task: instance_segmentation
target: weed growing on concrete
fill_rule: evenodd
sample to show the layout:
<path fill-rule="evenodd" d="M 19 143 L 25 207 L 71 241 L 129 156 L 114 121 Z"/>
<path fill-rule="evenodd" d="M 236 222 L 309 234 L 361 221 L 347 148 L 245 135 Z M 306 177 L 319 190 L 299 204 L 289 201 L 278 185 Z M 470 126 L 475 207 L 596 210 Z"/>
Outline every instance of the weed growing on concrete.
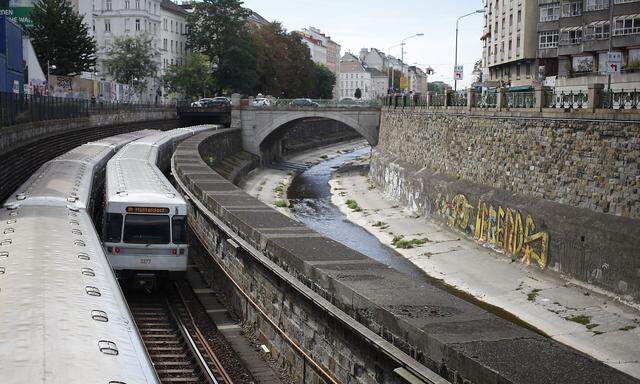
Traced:
<path fill-rule="evenodd" d="M 534 289 L 529 293 L 527 295 L 527 300 L 530 301 L 535 301 L 536 297 L 540 294 L 538 293 L 541 292 L 541 289 Z"/>
<path fill-rule="evenodd" d="M 321 159 L 326 160 L 328 159 L 328 155 L 324 155 L 320 156 Z"/>
<path fill-rule="evenodd" d="M 275 202 L 275 206 L 280 208 L 284 208 L 288 207 L 288 203 L 286 201 L 282 200 L 276 200 Z"/>
<path fill-rule="evenodd" d="M 591 332 L 595 333 L 594 334 L 594 336 L 596 336 L 604 334 L 605 332 L 595 330 Z"/>
<path fill-rule="evenodd" d="M 405 249 L 410 249 L 424 244 L 430 240 L 427 238 L 414 239 L 408 240 L 401 238 L 394 242 L 394 244 L 396 248 Z M 396 239 L 395 237 L 394 240 Z"/>
<path fill-rule="evenodd" d="M 354 200 L 349 199 L 349 200 L 346 201 L 346 205 L 355 212 L 359 212 L 363 210 L 358 206 L 358 203 Z"/>
<path fill-rule="evenodd" d="M 382 221 L 379 221 L 374 224 L 373 223 L 373 227 L 383 227 L 386 223 Z"/>
<path fill-rule="evenodd" d="M 279 184 L 274 190 L 274 192 L 275 192 L 279 195 L 281 195 L 284 191 L 284 186 L 283 184 Z"/>
<path fill-rule="evenodd" d="M 563 319 L 570 321 L 578 323 L 586 326 L 587 325 L 591 323 L 591 316 L 581 315 L 576 315 L 572 316 L 566 317 Z"/>
<path fill-rule="evenodd" d="M 632 330 L 636 328 L 636 326 L 631 325 L 627 325 L 629 326 L 626 326 L 618 329 L 621 331 L 627 331 Z"/>
<path fill-rule="evenodd" d="M 592 324 L 588 324 L 587 323 L 586 328 L 590 330 L 599 326 L 601 324 L 594 323 L 590 323 Z"/>

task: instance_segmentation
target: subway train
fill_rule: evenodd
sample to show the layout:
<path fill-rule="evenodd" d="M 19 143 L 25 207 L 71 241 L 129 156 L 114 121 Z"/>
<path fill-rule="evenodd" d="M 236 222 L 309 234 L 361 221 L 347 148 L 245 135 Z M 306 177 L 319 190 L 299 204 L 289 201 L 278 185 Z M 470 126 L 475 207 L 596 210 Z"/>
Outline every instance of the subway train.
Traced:
<path fill-rule="evenodd" d="M 1 382 L 6 383 L 58 382 L 71 383 L 160 383 L 96 232 L 91 213 L 100 210 L 99 194 L 107 160 L 128 143 L 154 133 L 149 130 L 112 137 L 81 146 L 44 164 L 4 204 L 0 212 L 0 328 L 0 359 L 4 368 Z"/>
<path fill-rule="evenodd" d="M 168 169 L 171 156 L 177 143 L 188 136 L 217 127 L 208 125 L 186 128 L 181 128 L 152 135 L 126 145 L 107 163 L 104 212 L 102 230 L 103 244 L 110 262 L 120 279 L 128 281 L 133 281 L 142 286 L 155 287 L 160 280 L 181 275 L 187 270 L 188 248 L 186 234 L 187 203 L 163 173 Z"/>

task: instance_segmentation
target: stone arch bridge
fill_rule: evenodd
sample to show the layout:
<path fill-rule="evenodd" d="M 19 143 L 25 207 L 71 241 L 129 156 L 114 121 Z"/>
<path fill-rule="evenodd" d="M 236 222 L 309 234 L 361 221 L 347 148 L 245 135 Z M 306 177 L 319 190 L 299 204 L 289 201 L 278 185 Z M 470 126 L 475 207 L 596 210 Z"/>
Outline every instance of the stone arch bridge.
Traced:
<path fill-rule="evenodd" d="M 263 151 L 262 146 L 268 138 L 290 123 L 306 119 L 315 119 L 322 118 L 340 122 L 350 127 L 364 137 L 370 145 L 375 146 L 378 142 L 380 123 L 380 107 L 351 106 L 306 108 L 284 107 L 244 107 L 233 107 L 231 114 L 231 127 L 242 129 L 242 137 L 244 150 L 250 153 L 261 156 Z"/>

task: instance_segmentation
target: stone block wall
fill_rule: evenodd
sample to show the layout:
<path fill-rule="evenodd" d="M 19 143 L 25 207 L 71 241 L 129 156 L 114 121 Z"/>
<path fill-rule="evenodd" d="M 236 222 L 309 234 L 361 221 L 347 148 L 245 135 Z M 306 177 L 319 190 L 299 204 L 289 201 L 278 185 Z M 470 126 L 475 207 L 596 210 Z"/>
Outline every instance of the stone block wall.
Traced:
<path fill-rule="evenodd" d="M 487 242 L 525 262 L 567 274 L 635 300 L 640 299 L 640 261 L 637 256 L 640 248 L 640 175 L 638 159 L 640 152 L 640 122 L 576 119 L 546 119 L 500 116 L 475 116 L 463 113 L 435 112 L 416 110 L 384 110 L 382 116 L 380 141 L 373 154 L 371 175 L 387 194 L 417 213 L 430 215 L 482 242 Z"/>

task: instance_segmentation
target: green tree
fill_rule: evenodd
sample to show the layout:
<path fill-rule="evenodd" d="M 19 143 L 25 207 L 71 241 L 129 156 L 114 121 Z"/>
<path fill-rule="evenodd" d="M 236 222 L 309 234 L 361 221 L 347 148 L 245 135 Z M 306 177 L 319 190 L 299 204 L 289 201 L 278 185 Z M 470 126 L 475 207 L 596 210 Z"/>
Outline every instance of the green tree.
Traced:
<path fill-rule="evenodd" d="M 474 68 L 472 73 L 474 77 L 474 82 L 481 83 L 483 80 L 482 59 L 478 59 L 474 64 Z"/>
<path fill-rule="evenodd" d="M 358 100 L 362 97 L 362 92 L 360 88 L 357 88 L 355 91 L 354 95 L 355 99 L 359 99 Z"/>
<path fill-rule="evenodd" d="M 333 96 L 333 89 L 336 82 L 336 76 L 330 69 L 323 65 L 319 64 L 315 64 L 315 92 L 314 97 L 321 99 L 331 99 Z"/>
<path fill-rule="evenodd" d="M 309 48 L 302 42 L 300 34 L 296 32 L 292 32 L 286 35 L 285 42 L 287 53 L 286 59 L 284 62 L 284 69 L 287 74 L 287 90 L 288 96 L 293 98 L 302 97 L 313 97 L 315 81 L 315 66 L 310 56 Z"/>
<path fill-rule="evenodd" d="M 205 98 L 207 94 L 212 94 L 215 84 L 210 61 L 208 57 L 199 53 L 194 53 L 187 57 L 183 66 L 173 65 L 167 68 L 165 75 L 163 79 L 166 86 L 170 91 L 180 93 L 188 98 L 192 98 L 201 96 Z"/>
<path fill-rule="evenodd" d="M 47 63 L 56 68 L 51 70 L 52 75 L 77 75 L 84 71 L 92 71 L 96 61 L 96 46 L 95 41 L 89 34 L 88 26 L 83 23 L 83 18 L 75 11 L 67 0 L 42 0 L 36 3 L 29 16 L 33 22 L 33 26 L 25 27 L 26 33 L 30 36 L 33 46 L 42 66 L 46 68 Z"/>
<path fill-rule="evenodd" d="M 142 94 L 146 89 L 146 77 L 154 76 L 157 74 L 158 66 L 156 59 L 160 53 L 154 48 L 152 36 L 146 35 L 141 35 L 137 37 L 116 37 L 107 51 L 107 68 L 109 73 L 117 82 L 132 85 L 138 94 Z"/>
<path fill-rule="evenodd" d="M 235 92 L 247 94 L 254 94 L 258 78 L 257 65 L 257 60 L 255 54 L 255 44 L 246 31 L 240 37 L 236 44 L 230 46 L 225 53 L 220 57 L 216 79 L 219 84 L 225 89 Z"/>

